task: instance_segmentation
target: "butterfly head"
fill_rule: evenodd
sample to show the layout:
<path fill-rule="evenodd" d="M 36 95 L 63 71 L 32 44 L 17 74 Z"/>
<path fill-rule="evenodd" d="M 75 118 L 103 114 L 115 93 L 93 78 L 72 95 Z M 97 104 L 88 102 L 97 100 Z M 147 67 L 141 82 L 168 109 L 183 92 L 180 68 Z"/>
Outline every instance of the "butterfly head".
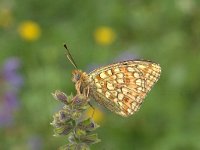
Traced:
<path fill-rule="evenodd" d="M 80 70 L 74 70 L 72 73 L 73 77 L 72 75 L 72 80 L 75 84 L 76 90 L 77 90 L 79 94 L 83 94 L 84 92 L 85 87 L 87 84 L 88 79 L 88 75 L 84 72 Z"/>
<path fill-rule="evenodd" d="M 75 83 L 80 82 L 82 77 L 83 72 L 80 70 L 74 70 L 72 73 L 73 77 L 72 75 L 72 81 Z"/>

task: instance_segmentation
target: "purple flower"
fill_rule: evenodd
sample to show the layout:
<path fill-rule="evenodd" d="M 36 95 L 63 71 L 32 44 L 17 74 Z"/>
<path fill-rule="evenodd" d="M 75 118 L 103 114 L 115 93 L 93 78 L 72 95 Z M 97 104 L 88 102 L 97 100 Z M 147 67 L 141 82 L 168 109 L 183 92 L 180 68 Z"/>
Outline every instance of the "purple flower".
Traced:
<path fill-rule="evenodd" d="M 3 67 L 3 76 L 6 81 L 12 86 L 17 88 L 21 87 L 23 83 L 23 78 L 22 80 L 21 74 L 20 76 L 18 72 L 17 72 L 20 67 L 21 62 L 20 61 L 18 58 L 10 58 L 6 60 Z"/>
<path fill-rule="evenodd" d="M 3 107 L 1 103 L 0 110 L 0 126 L 10 126 L 13 122 L 13 118 L 9 110 L 6 109 L 8 108 Z"/>
<path fill-rule="evenodd" d="M 16 98 L 17 96 L 13 93 L 9 92 L 11 93 L 8 92 L 6 94 L 5 92 L 2 98 L 1 97 L 0 106 L 0 126 L 8 126 L 12 124 L 13 122 L 13 113 L 17 110 L 18 106 L 19 105 L 17 100 Z"/>
<path fill-rule="evenodd" d="M 9 126 L 11 126 L 14 122 L 14 115 L 17 110 L 19 107 L 18 94 L 21 87 L 23 83 L 23 80 L 20 74 L 17 72 L 20 66 L 20 62 L 18 58 L 10 58 L 6 60 L 0 71 L 0 80 L 1 84 L 0 97 L 0 127 Z"/>
<path fill-rule="evenodd" d="M 7 108 L 12 110 L 18 108 L 19 104 L 17 98 L 17 94 L 13 92 L 9 92 L 9 91 L 5 93 L 4 93 L 5 107 L 7 107 Z"/>

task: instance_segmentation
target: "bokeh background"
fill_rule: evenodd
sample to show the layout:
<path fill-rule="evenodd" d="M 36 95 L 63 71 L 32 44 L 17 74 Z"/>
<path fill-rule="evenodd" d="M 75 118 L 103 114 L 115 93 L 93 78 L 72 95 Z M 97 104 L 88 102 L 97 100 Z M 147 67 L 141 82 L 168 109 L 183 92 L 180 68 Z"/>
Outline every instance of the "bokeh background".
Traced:
<path fill-rule="evenodd" d="M 200 0 L 109 0 L 94 1 L 84 0 L 62 0 L 58 1 L 48 0 L 0 0 L 0 6 L 0 149 L 9 150 L 53 150 L 66 143 L 67 139 L 63 137 L 53 137 L 53 127 L 49 125 L 52 120 L 52 115 L 62 107 L 60 103 L 54 100 L 51 93 L 58 89 L 70 94 L 75 92 L 74 86 L 71 80 L 71 72 L 74 68 L 65 57 L 63 43 L 67 44 L 79 68 L 87 72 L 97 67 L 124 60 L 137 58 L 151 60 L 159 63 L 162 68 L 162 74 L 160 79 L 146 98 L 139 112 L 128 118 L 123 118 L 108 111 L 100 106 L 96 105 L 95 119 L 101 126 L 97 131 L 102 142 L 92 146 L 94 150 L 169 150 L 200 150 L 200 68 Z"/>

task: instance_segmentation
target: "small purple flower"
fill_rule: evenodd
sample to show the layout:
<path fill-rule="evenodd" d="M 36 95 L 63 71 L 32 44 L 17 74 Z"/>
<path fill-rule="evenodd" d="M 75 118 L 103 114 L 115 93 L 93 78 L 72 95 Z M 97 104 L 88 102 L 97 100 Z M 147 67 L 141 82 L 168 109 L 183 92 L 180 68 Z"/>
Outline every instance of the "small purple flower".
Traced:
<path fill-rule="evenodd" d="M 3 67 L 3 76 L 6 81 L 13 87 L 15 87 L 17 89 L 22 86 L 23 82 L 23 80 L 20 74 L 17 72 L 21 65 L 21 63 L 19 59 L 17 58 L 10 58 L 6 60 Z"/>
<path fill-rule="evenodd" d="M 18 108 L 19 104 L 17 98 L 17 94 L 13 92 L 11 92 L 7 91 L 9 92 L 4 93 L 5 107 L 6 107 L 12 110 Z"/>
<path fill-rule="evenodd" d="M 1 103 L 0 110 L 0 126 L 8 126 L 13 123 L 13 118 L 9 110 L 7 110 L 7 108 L 2 106 L 2 105 Z"/>
<path fill-rule="evenodd" d="M 13 93 L 11 93 L 7 92 L 6 94 L 5 92 L 1 99 L 0 104 L 0 126 L 11 126 L 9 125 L 13 124 L 13 114 L 16 110 L 17 109 L 19 104 L 18 103 L 17 99 L 16 98 L 17 96 Z"/>
<path fill-rule="evenodd" d="M 11 126 L 14 122 L 14 114 L 17 110 L 19 107 L 18 95 L 19 91 L 20 90 L 23 83 L 23 80 L 20 74 L 17 72 L 20 67 L 20 62 L 18 58 L 10 58 L 6 60 L 4 64 L 0 70 L 0 81 L 1 85 L 0 96 L 0 127 L 7 126 Z"/>

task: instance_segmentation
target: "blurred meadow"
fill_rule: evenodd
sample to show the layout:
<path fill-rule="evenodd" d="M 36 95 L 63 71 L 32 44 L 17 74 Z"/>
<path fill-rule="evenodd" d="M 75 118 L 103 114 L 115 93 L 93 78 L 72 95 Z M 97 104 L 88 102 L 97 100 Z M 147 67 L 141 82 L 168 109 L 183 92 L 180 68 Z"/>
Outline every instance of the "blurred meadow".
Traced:
<path fill-rule="evenodd" d="M 0 149 L 5 150 L 53 150 L 65 144 L 67 140 L 65 137 L 53 137 L 53 127 L 49 124 L 53 120 L 52 115 L 61 108 L 62 104 L 54 100 L 51 93 L 58 89 L 67 93 L 75 93 L 74 85 L 71 80 L 71 73 L 74 68 L 65 57 L 63 43 L 67 44 L 79 68 L 87 72 L 99 67 L 123 60 L 134 59 L 145 59 L 154 61 L 160 64 L 162 68 L 161 78 L 146 98 L 139 112 L 128 118 L 123 118 L 92 102 L 96 106 L 95 119 L 101 127 L 97 131 L 101 142 L 92 146 L 91 149 L 100 150 L 200 150 L 200 144 L 200 39 L 200 0 L 194 0 L 114 0 L 104 1 L 62 0 L 58 1 L 48 0 L 0 0 L 0 7 Z"/>

